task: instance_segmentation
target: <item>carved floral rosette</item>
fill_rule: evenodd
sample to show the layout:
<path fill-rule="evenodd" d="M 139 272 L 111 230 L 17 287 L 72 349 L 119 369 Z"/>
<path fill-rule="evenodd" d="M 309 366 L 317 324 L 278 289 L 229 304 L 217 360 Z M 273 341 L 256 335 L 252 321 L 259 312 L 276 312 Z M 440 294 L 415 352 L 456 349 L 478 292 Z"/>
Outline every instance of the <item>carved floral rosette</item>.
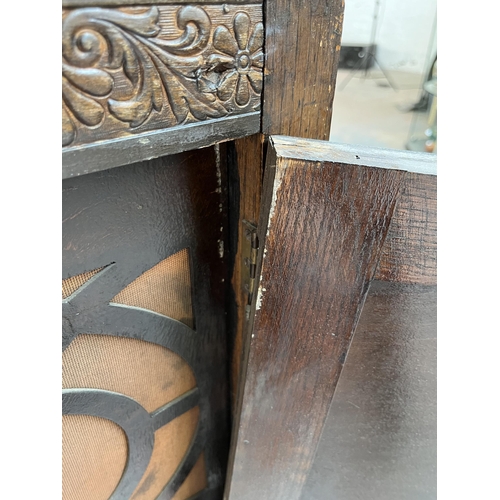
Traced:
<path fill-rule="evenodd" d="M 261 5 L 224 5 L 198 6 L 176 5 L 118 8 L 83 8 L 63 10 L 62 33 L 62 146 L 72 146 L 200 121 L 256 111 L 260 109 L 262 82 L 264 32 Z"/>

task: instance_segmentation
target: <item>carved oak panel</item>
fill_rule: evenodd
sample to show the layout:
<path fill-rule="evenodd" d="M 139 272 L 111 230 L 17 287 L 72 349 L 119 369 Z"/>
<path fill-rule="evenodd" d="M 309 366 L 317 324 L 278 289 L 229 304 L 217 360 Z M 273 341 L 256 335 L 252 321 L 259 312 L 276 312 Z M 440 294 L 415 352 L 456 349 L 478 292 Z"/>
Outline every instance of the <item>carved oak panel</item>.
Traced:
<path fill-rule="evenodd" d="M 264 34 L 261 5 L 188 5 L 184 4 L 111 8 L 88 7 L 62 10 L 62 147 L 78 146 L 101 140 L 128 136 L 155 130 L 260 111 L 264 55 L 262 50 Z"/>

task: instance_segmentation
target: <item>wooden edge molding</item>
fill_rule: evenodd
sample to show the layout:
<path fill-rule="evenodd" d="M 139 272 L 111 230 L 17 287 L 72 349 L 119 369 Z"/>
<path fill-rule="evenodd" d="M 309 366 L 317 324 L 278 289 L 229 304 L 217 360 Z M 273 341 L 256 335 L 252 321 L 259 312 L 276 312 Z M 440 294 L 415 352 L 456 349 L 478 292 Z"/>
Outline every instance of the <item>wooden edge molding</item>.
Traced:
<path fill-rule="evenodd" d="M 345 164 L 380 168 L 401 170 L 433 176 L 437 176 L 437 166 L 436 155 L 410 151 L 345 144 L 309 139 L 304 139 L 279 135 L 272 135 L 271 140 L 277 154 L 282 157 L 313 161 L 320 161 L 337 162 Z"/>
<path fill-rule="evenodd" d="M 134 136 L 103 141 L 72 148 L 63 148 L 62 157 L 62 178 L 67 178 L 87 174 L 128 164 L 151 159 L 166 155 L 175 154 L 192 149 L 196 149 L 213 145 L 217 143 L 246 136 L 258 132 L 260 125 L 260 112 L 245 114 L 222 119 L 218 119 L 155 131 Z"/>

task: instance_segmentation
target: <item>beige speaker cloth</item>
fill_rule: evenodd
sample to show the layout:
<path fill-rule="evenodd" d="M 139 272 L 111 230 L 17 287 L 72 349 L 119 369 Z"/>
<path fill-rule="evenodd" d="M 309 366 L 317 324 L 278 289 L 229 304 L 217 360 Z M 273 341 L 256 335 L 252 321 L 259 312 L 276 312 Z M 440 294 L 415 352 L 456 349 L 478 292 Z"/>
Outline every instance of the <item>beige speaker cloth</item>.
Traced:
<path fill-rule="evenodd" d="M 96 274 L 104 268 L 102 267 L 97 269 L 77 275 L 71 277 L 66 279 L 62 280 L 62 299 L 66 299 Z"/>
<path fill-rule="evenodd" d="M 121 428 L 109 420 L 92 416 L 82 415 L 65 415 L 62 419 L 62 499 L 67 500 L 107 500 L 118 484 L 125 466 L 127 458 L 127 442 L 125 434 Z"/>
<path fill-rule="evenodd" d="M 193 329 L 192 297 L 188 248 L 184 249 L 162 261 L 144 273 L 131 283 L 113 298 L 111 302 L 147 309 L 180 321 Z"/>
<path fill-rule="evenodd" d="M 156 431 L 155 436 L 155 444 L 152 456 L 147 470 L 130 500 L 154 500 L 172 476 L 187 451 L 195 432 L 199 418 L 199 408 L 195 407 Z M 186 478 L 183 486 L 190 491 L 200 484 L 205 484 L 206 480 L 205 470 L 199 468 L 196 476 Z M 185 500 L 191 495 L 179 497 Z M 201 486 L 195 493 L 205 487 Z"/>
<path fill-rule="evenodd" d="M 82 334 L 76 337 L 63 354 L 63 388 L 95 388 L 109 390 L 124 394 L 136 400 L 150 413 L 196 386 L 193 371 L 182 358 L 167 348 L 140 340 L 103 335 Z M 126 439 L 121 429 L 108 420 L 84 416 L 64 416 L 63 423 L 63 500 L 94 500 L 107 499 L 118 483 L 125 464 L 127 451 Z M 147 470 L 132 497 L 135 500 L 153 500 L 166 484 L 180 463 L 194 437 L 199 417 L 199 410 L 197 406 L 156 431 L 153 453 Z M 177 500 L 188 498 L 206 485 L 206 472 L 203 464 L 197 464 L 182 487 L 186 492 L 186 497 L 176 496 Z"/>
<path fill-rule="evenodd" d="M 76 337 L 63 354 L 63 388 L 94 388 L 108 390 L 124 394 L 136 400 L 149 412 L 155 410 L 195 387 L 196 383 L 192 370 L 182 358 L 167 348 L 151 343 L 135 339 L 104 335 L 88 335 L 84 334 Z"/>

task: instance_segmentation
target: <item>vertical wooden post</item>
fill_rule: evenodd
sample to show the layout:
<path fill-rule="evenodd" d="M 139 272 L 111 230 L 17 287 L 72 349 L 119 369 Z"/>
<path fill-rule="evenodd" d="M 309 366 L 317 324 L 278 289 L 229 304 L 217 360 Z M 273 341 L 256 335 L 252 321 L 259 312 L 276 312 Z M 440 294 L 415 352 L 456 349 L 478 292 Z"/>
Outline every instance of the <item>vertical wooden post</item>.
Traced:
<path fill-rule="evenodd" d="M 265 5 L 265 58 L 262 122 L 262 133 L 270 135 L 277 134 L 305 138 L 328 140 L 332 114 L 332 108 L 339 57 L 344 7 L 344 0 L 266 0 Z"/>
<path fill-rule="evenodd" d="M 344 9 L 344 0 L 317 0 L 310 2 L 298 0 L 268 0 L 264 3 L 265 33 L 265 61 L 262 118 L 262 134 L 236 140 L 231 145 L 233 153 L 233 174 L 229 188 L 233 193 L 230 202 L 230 210 L 233 227 L 231 240 L 235 243 L 232 251 L 235 258 L 233 265 L 231 303 L 237 305 L 230 323 L 233 332 L 231 374 L 231 391 L 234 403 L 236 399 L 242 354 L 242 341 L 246 325 L 244 318 L 245 296 L 241 279 L 241 250 L 243 242 L 243 219 L 256 223 L 259 212 L 264 162 L 265 134 L 280 134 L 298 137 L 328 140 L 330 131 Z"/>

